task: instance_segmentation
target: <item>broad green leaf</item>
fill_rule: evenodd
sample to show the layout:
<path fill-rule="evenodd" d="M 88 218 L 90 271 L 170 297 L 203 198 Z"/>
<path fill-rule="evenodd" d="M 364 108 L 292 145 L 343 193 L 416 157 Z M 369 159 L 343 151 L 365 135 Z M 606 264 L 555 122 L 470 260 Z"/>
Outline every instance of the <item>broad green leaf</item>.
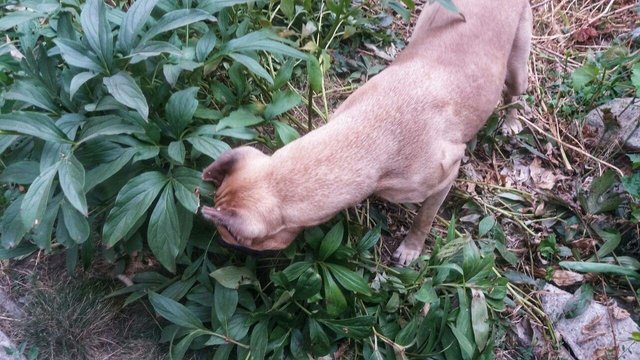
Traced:
<path fill-rule="evenodd" d="M 214 48 L 217 42 L 217 39 L 214 32 L 210 28 L 198 41 L 196 45 L 196 59 L 201 62 L 204 62 L 208 56 Z"/>
<path fill-rule="evenodd" d="M 258 137 L 258 133 L 256 130 L 249 128 L 227 128 L 222 130 L 214 132 L 219 136 L 229 137 L 238 139 L 247 140 L 254 140 Z"/>
<path fill-rule="evenodd" d="M 8 249 L 0 248 L 0 259 L 4 260 L 15 259 L 20 260 L 25 258 L 33 253 L 39 249 L 32 244 L 27 243 L 23 243 L 14 248 Z"/>
<path fill-rule="evenodd" d="M 181 49 L 172 44 L 168 42 L 162 41 L 149 41 L 145 43 L 138 46 L 132 50 L 129 56 L 131 59 L 129 64 L 136 64 L 154 56 L 157 56 L 163 53 L 180 57 L 183 55 Z"/>
<path fill-rule="evenodd" d="M 285 91 L 278 91 L 273 95 L 271 103 L 265 108 L 264 115 L 266 119 L 271 119 L 279 115 L 288 111 L 301 103 L 302 99 L 300 95 L 295 92 L 291 90 Z"/>
<path fill-rule="evenodd" d="M 178 343 L 172 346 L 171 351 L 171 360 L 179 360 L 183 359 L 185 355 L 192 343 L 197 337 L 202 336 L 207 334 L 207 332 L 203 330 L 195 330 L 190 332 L 187 336 L 183 337 Z"/>
<path fill-rule="evenodd" d="M 276 120 L 271 123 L 275 126 L 274 127 L 279 138 L 282 142 L 285 145 L 299 138 L 300 136 L 294 128 L 289 125 Z"/>
<path fill-rule="evenodd" d="M 326 266 L 331 272 L 337 281 L 344 287 L 349 290 L 354 292 L 359 293 L 366 295 L 370 295 L 371 291 L 366 281 L 357 273 L 341 265 L 334 264 L 330 263 L 325 263 Z"/>
<path fill-rule="evenodd" d="M 289 59 L 282 65 L 276 74 L 274 80 L 273 89 L 279 89 L 289 81 L 291 77 L 295 63 L 293 59 Z"/>
<path fill-rule="evenodd" d="M 621 241 L 621 234 L 617 231 L 613 232 L 601 230 L 597 231 L 598 235 L 606 242 L 597 250 L 597 257 L 602 258 L 610 254 L 617 248 Z M 595 260 L 595 257 L 593 257 L 589 260 L 591 261 Z"/>
<path fill-rule="evenodd" d="M 60 161 L 58 173 L 60 185 L 67 199 L 72 206 L 85 216 L 88 216 L 88 209 L 84 190 L 85 182 L 85 172 L 82 165 L 72 153 L 71 155 Z"/>
<path fill-rule="evenodd" d="M 0 234 L 0 241 L 5 248 L 12 248 L 16 246 L 29 229 L 28 227 L 24 225 L 21 215 L 21 206 L 23 202 L 24 196 L 20 195 L 6 208 L 4 210 L 2 216 L 2 220 L 0 224 L 2 231 Z"/>
<path fill-rule="evenodd" d="M 110 69 L 113 58 L 113 36 L 106 14 L 106 6 L 102 0 L 88 0 L 81 11 L 80 18 L 85 40 L 93 50 L 100 58 L 106 69 Z"/>
<path fill-rule="evenodd" d="M 213 271 L 210 275 L 212 277 L 221 285 L 230 289 L 238 289 L 240 286 L 245 285 L 258 284 L 258 281 L 253 272 L 246 267 L 226 266 Z"/>
<path fill-rule="evenodd" d="M 234 344 L 225 344 L 217 347 L 214 355 L 212 359 L 213 360 L 227 360 L 231 358 L 231 353 L 235 346 Z M 211 2 L 214 3 L 216 2 Z"/>
<path fill-rule="evenodd" d="M 251 358 L 257 360 L 263 360 L 267 351 L 267 347 L 269 338 L 269 332 L 268 320 L 262 320 L 255 325 L 252 331 L 250 341 Z"/>
<path fill-rule="evenodd" d="M 0 31 L 5 31 L 10 29 L 16 26 L 32 20 L 37 18 L 46 16 L 47 15 L 38 12 L 26 11 L 13 11 L 15 12 L 4 13 L 0 20 Z"/>
<path fill-rule="evenodd" d="M 169 182 L 165 187 L 149 219 L 149 223 L 147 235 L 147 241 L 150 249 L 161 264 L 171 272 L 175 272 L 175 258 L 179 255 L 179 250 L 178 246 L 181 241 L 180 226 L 172 186 Z"/>
<path fill-rule="evenodd" d="M 0 155 L 4 153 L 14 142 L 20 138 L 20 135 L 12 135 L 2 134 L 2 136 L 0 136 Z"/>
<path fill-rule="evenodd" d="M 201 173 L 195 170 L 184 167 L 178 167 L 173 170 L 172 176 L 174 191 L 176 197 L 185 209 L 194 214 L 196 213 L 199 205 L 199 200 L 194 191 L 201 185 Z"/>
<path fill-rule="evenodd" d="M 283 43 L 283 39 L 272 32 L 265 30 L 250 33 L 238 38 L 229 41 L 221 48 L 221 53 L 226 54 L 249 51 L 263 51 L 281 54 L 301 59 L 305 59 L 307 55 Z"/>
<path fill-rule="evenodd" d="M 342 241 L 344 230 L 342 222 L 337 222 L 327 234 L 321 242 L 318 254 L 318 260 L 324 261 L 334 253 L 340 245 Z"/>
<path fill-rule="evenodd" d="M 600 72 L 598 68 L 595 64 L 586 64 L 581 67 L 575 70 L 571 75 L 572 83 L 574 90 L 579 91 L 583 88 L 589 83 L 598 78 Z"/>
<path fill-rule="evenodd" d="M 127 164 L 130 162 L 135 153 L 135 149 L 129 149 L 124 151 L 114 160 L 107 163 L 101 164 L 86 172 L 85 179 L 85 192 L 88 192 L 97 185 L 108 179 L 122 169 Z"/>
<path fill-rule="evenodd" d="M 327 335 L 320 324 L 312 318 L 308 318 L 308 323 L 310 342 L 307 346 L 310 346 L 312 351 L 315 356 L 324 356 L 329 352 L 331 344 L 329 339 Z"/>
<path fill-rule="evenodd" d="M 0 114 L 0 130 L 33 136 L 44 140 L 56 143 L 70 143 L 70 141 L 67 137 L 55 124 L 47 115 L 37 113 L 15 111 L 8 114 Z"/>
<path fill-rule="evenodd" d="M 630 153 L 631 154 L 626 154 L 632 164 L 632 168 L 635 170 L 640 168 L 640 154 L 636 154 Z M 636 66 L 640 68 L 640 64 L 636 64 Z"/>
<path fill-rule="evenodd" d="M 559 264 L 560 266 L 570 270 L 581 272 L 590 273 L 607 273 L 628 276 L 635 278 L 640 278 L 640 273 L 637 272 L 619 265 L 612 264 L 591 262 L 569 261 L 561 261 Z"/>
<path fill-rule="evenodd" d="M 496 224 L 496 219 L 492 215 L 488 215 L 481 220 L 478 226 L 479 226 L 478 236 L 481 237 L 485 236 Z"/>
<path fill-rule="evenodd" d="M 94 54 L 80 43 L 72 40 L 60 38 L 57 38 L 52 41 L 58 46 L 62 57 L 69 65 L 99 73 L 104 71 L 100 62 Z"/>
<path fill-rule="evenodd" d="M 305 261 L 301 261 L 299 262 L 295 262 L 291 264 L 286 268 L 282 271 L 284 275 L 288 281 L 292 282 L 300 277 L 308 268 L 313 266 L 311 262 Z"/>
<path fill-rule="evenodd" d="M 57 195 L 48 203 L 43 219 L 33 230 L 33 240 L 39 248 L 47 251 L 51 251 L 51 241 L 54 224 L 56 219 L 57 220 L 62 198 L 62 196 Z"/>
<path fill-rule="evenodd" d="M 418 325 L 419 317 L 415 317 L 409 321 L 398 333 L 395 338 L 395 343 L 402 346 L 407 346 L 413 343 L 416 336 Z"/>
<path fill-rule="evenodd" d="M 70 85 L 70 99 L 72 100 L 75 94 L 79 89 L 80 87 L 93 78 L 98 75 L 96 73 L 89 71 L 85 72 L 83 72 L 79 73 L 72 78 Z"/>
<path fill-rule="evenodd" d="M 37 178 L 40 173 L 39 167 L 39 163 L 35 161 L 20 161 L 15 163 L 10 164 L 0 175 L 0 183 L 29 184 L 33 182 Z"/>
<path fill-rule="evenodd" d="M 219 131 L 225 128 L 229 128 L 246 127 L 255 125 L 260 123 L 265 120 L 261 117 L 255 115 L 249 111 L 245 109 L 240 109 L 230 113 L 228 116 L 220 120 L 218 123 L 216 130 Z"/>
<path fill-rule="evenodd" d="M 640 173 L 634 173 L 633 175 L 627 176 L 622 176 L 621 181 L 626 191 L 637 199 L 640 199 Z"/>
<path fill-rule="evenodd" d="M 258 76 L 264 78 L 269 84 L 273 84 L 273 79 L 266 69 L 260 65 L 260 63 L 252 58 L 246 55 L 238 53 L 232 53 L 227 55 L 239 63 L 243 65 L 253 73 Z"/>
<path fill-rule="evenodd" d="M 323 268 L 324 294 L 325 295 L 326 309 L 327 313 L 333 316 L 338 316 L 343 314 L 347 309 L 347 302 L 345 296 L 335 282 L 331 274 L 327 269 Z"/>
<path fill-rule="evenodd" d="M 117 47 L 127 55 L 137 43 L 138 37 L 143 27 L 148 20 L 152 11 L 158 2 L 158 0 L 136 0 L 126 13 L 121 24 L 117 42 Z"/>
<path fill-rule="evenodd" d="M 636 96 L 640 96 L 640 63 L 636 63 L 632 68 L 631 81 L 636 90 Z"/>
<path fill-rule="evenodd" d="M 468 338 L 457 328 L 453 324 L 449 324 L 450 329 L 454 335 L 458 342 L 462 357 L 463 360 L 469 360 L 473 359 L 474 346 Z"/>
<path fill-rule="evenodd" d="M 372 331 L 372 328 L 375 322 L 375 316 L 360 316 L 347 319 L 318 319 L 319 322 L 323 324 L 336 333 L 343 336 L 354 339 L 364 339 L 370 336 Z"/>
<path fill-rule="evenodd" d="M 449 11 L 457 14 L 460 13 L 457 7 L 454 3 L 453 0 L 434 0 L 436 1 L 443 7 Z"/>
<path fill-rule="evenodd" d="M 480 351 L 483 351 L 489 339 L 490 331 L 487 305 L 484 294 L 481 290 L 473 289 L 472 287 L 471 313 L 472 325 L 475 341 L 477 346 Z"/>
<path fill-rule="evenodd" d="M 236 289 L 231 289 L 222 285 L 218 282 L 216 282 L 214 292 L 214 300 L 213 307 L 215 316 L 225 329 L 228 327 L 228 322 L 236 311 L 238 303 L 238 293 Z"/>
<path fill-rule="evenodd" d="M 309 85 L 314 92 L 318 92 L 322 91 L 322 86 L 323 76 L 319 61 L 315 56 L 309 55 L 307 59 L 307 69 L 308 81 Z"/>
<path fill-rule="evenodd" d="M 244 4 L 252 2 L 256 0 L 217 0 L 215 1 L 211 1 L 199 2 L 198 7 L 211 13 L 215 13 L 225 8 L 240 4 Z"/>
<path fill-rule="evenodd" d="M 109 247 L 121 240 L 145 213 L 153 201 L 164 187 L 168 180 L 162 173 L 154 171 L 150 171 L 137 176 L 128 181 L 119 192 L 114 206 L 109 213 L 103 229 L 103 241 Z"/>
<path fill-rule="evenodd" d="M 141 43 L 143 43 L 162 33 L 182 27 L 203 20 L 215 21 L 215 18 L 210 15 L 205 11 L 197 9 L 179 9 L 167 13 L 158 20 L 142 37 Z"/>
<path fill-rule="evenodd" d="M 202 322 L 185 306 L 167 297 L 161 295 L 154 292 L 149 292 L 149 298 L 150 302 L 157 313 L 164 318 L 177 325 L 183 327 L 190 329 L 204 329 Z"/>
<path fill-rule="evenodd" d="M 320 276 L 317 272 L 313 267 L 308 267 L 302 274 L 298 279 L 297 284 L 295 290 L 295 297 L 299 299 L 305 300 L 315 295 L 320 292 L 322 285 L 322 280 Z"/>
<path fill-rule="evenodd" d="M 204 154 L 210 157 L 215 160 L 223 153 L 231 149 L 229 145 L 222 141 L 205 136 L 192 136 L 185 139 L 192 144 L 195 149 Z"/>
<path fill-rule="evenodd" d="M 364 251 L 368 250 L 372 247 L 377 243 L 381 236 L 381 225 L 379 224 L 372 229 L 368 231 L 365 235 L 356 245 L 356 252 L 361 253 Z"/>
<path fill-rule="evenodd" d="M 143 133 L 144 129 L 142 127 L 133 124 L 121 117 L 110 115 L 99 116 L 88 118 L 84 123 L 77 142 L 82 143 L 95 138 L 113 135 Z"/>
<path fill-rule="evenodd" d="M 47 111 L 50 112 L 55 112 L 56 106 L 45 88 L 36 85 L 29 81 L 22 80 L 20 81 L 16 81 L 3 96 L 8 99 L 21 101 Z"/>
<path fill-rule="evenodd" d="M 25 227 L 29 229 L 39 224 L 42 220 L 46 206 L 48 201 L 52 183 L 57 172 L 59 164 L 57 163 L 42 171 L 41 173 L 30 186 L 26 194 L 25 195 L 20 208 L 21 212 L 22 221 Z"/>
<path fill-rule="evenodd" d="M 148 119 L 149 110 L 147 102 L 145 97 L 141 90 L 138 86 L 135 81 L 128 73 L 122 71 L 110 77 L 103 78 L 103 82 L 112 96 L 120 103 L 137 111 L 142 116 L 145 121 Z"/>
<path fill-rule="evenodd" d="M 294 20 L 295 10 L 295 1 L 293 0 L 282 0 L 280 3 L 280 8 L 283 13 L 287 18 L 290 22 Z"/>
<path fill-rule="evenodd" d="M 179 137 L 182 132 L 191 121 L 198 105 L 198 101 L 196 97 L 199 87 L 192 87 L 173 93 L 166 104 L 165 111 L 166 116 L 175 136 Z"/>
<path fill-rule="evenodd" d="M 415 294 L 415 299 L 426 304 L 435 304 L 439 299 L 437 293 L 433 287 L 433 283 L 432 279 L 427 280 Z"/>
<path fill-rule="evenodd" d="M 174 141 L 169 144 L 169 145 L 167 149 L 168 154 L 171 159 L 175 160 L 178 164 L 183 164 L 185 159 L 186 154 L 186 150 L 183 142 L 181 141 Z"/>
<path fill-rule="evenodd" d="M 61 206 L 64 224 L 70 237 L 75 243 L 80 244 L 84 243 L 88 239 L 90 232 L 90 226 L 87 218 L 66 202 L 63 202 Z M 63 226 L 59 222 L 57 226 Z"/>

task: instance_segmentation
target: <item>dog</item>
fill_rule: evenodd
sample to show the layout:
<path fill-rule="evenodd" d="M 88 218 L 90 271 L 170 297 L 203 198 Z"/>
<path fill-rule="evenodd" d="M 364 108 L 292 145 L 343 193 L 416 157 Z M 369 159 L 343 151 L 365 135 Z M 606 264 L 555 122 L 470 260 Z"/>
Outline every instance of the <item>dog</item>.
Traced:
<path fill-rule="evenodd" d="M 201 206 L 202 216 L 215 225 L 223 241 L 231 246 L 258 251 L 285 249 L 303 229 L 326 222 L 343 209 L 356 205 L 372 195 L 397 203 L 422 203 L 421 207 L 407 235 L 393 255 L 399 265 L 408 265 L 420 255 L 436 214 L 457 176 L 466 145 L 483 126 L 501 99 L 506 105 L 525 92 L 527 85 L 527 66 L 532 28 L 532 14 L 528 0 L 455 0 L 461 14 L 448 11 L 437 4 L 425 6 L 418 19 L 408 45 L 388 67 L 348 97 L 333 114 L 331 121 L 283 147 L 269 156 L 254 148 L 243 146 L 227 151 L 203 171 L 202 179 L 217 186 L 213 207 Z M 511 110 L 505 121 L 507 129 L 518 122 Z"/>

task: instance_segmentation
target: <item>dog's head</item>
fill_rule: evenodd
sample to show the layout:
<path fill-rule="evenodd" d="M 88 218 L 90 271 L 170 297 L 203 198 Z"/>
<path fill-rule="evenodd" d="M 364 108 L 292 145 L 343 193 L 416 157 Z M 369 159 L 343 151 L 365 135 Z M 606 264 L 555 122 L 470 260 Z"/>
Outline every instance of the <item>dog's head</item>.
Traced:
<path fill-rule="evenodd" d="M 269 169 L 269 157 L 258 150 L 250 147 L 239 147 L 224 153 L 203 171 L 202 177 L 203 181 L 212 182 L 217 188 L 214 207 L 203 206 L 200 211 L 204 217 L 215 225 L 224 242 L 234 248 L 242 248 L 255 251 L 278 250 L 286 248 L 295 238 L 302 228 L 294 226 L 287 226 L 283 220 L 281 208 L 282 204 L 275 193 Z"/>

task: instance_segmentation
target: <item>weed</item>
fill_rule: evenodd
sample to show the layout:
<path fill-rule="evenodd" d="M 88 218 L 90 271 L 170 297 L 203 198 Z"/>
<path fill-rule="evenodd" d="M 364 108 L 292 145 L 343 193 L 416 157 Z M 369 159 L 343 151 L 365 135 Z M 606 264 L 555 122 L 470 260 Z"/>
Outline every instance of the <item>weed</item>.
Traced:
<path fill-rule="evenodd" d="M 94 283 L 71 283 L 51 289 L 37 289 L 31 295 L 24 309 L 26 315 L 24 319 L 16 323 L 16 330 L 19 336 L 29 348 L 38 350 L 39 358 L 48 359 L 93 359 L 107 333 L 111 331 L 112 321 L 115 315 L 115 309 L 111 303 L 102 299 L 107 290 L 105 286 Z"/>

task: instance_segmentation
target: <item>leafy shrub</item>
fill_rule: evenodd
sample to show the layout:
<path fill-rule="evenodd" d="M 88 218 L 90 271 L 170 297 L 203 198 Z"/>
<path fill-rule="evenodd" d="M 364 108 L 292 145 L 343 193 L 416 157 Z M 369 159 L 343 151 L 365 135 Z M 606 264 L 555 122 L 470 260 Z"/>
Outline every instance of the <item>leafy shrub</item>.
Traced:
<path fill-rule="evenodd" d="M 432 255 L 421 261 L 418 270 L 388 267 L 381 262 L 374 247 L 380 236 L 380 227 L 374 228 L 356 242 L 346 235 L 343 223 L 339 221 L 325 233 L 320 227 L 304 231 L 304 241 L 275 258 L 265 259 L 245 258 L 242 267 L 235 257 L 219 266 L 212 262 L 206 252 L 196 258 L 180 277 L 168 278 L 157 273 L 137 274 L 136 284 L 117 293 L 131 293 L 126 301 L 132 301 L 148 293 L 152 305 L 160 315 L 172 323 L 163 329 L 163 340 L 172 342 L 172 357 L 181 358 L 189 347 L 200 349 L 212 348 L 216 358 L 224 359 L 234 352 L 237 358 L 307 358 L 308 353 L 318 356 L 334 353 L 347 344 L 351 358 L 420 358 L 442 354 L 449 359 L 491 358 L 493 354 L 492 325 L 495 311 L 503 311 L 507 280 L 493 273 L 495 241 L 483 240 L 481 251 L 470 238 L 455 238 L 452 230 L 447 239 L 437 238 Z"/>
<path fill-rule="evenodd" d="M 201 186 L 199 169 L 230 147 L 223 139 L 256 140 L 260 134 L 248 126 L 269 122 L 283 141 L 287 142 L 298 136 L 296 130 L 274 118 L 299 103 L 300 99 L 293 91 L 279 91 L 290 77 L 294 59 L 306 59 L 307 55 L 295 49 L 292 43 L 268 30 L 253 30 L 240 12 L 228 7 L 243 1 L 205 2 L 194 8 L 180 8 L 177 3 L 148 0 L 135 2 L 127 12 L 106 6 L 101 0 L 91 0 L 77 13 L 77 7 L 45 2 L 34 7 L 35 11 L 18 11 L 7 14 L 0 21 L 0 28 L 7 29 L 19 22 L 15 33 L 23 56 L 11 85 L 5 92 L 0 123 L 0 149 L 6 154 L 2 182 L 29 186 L 25 194 L 15 187 L 7 194 L 10 201 L 2 220 L 2 244 L 10 249 L 19 245 L 20 252 L 27 253 L 38 248 L 49 250 L 54 229 L 56 242 L 67 247 L 72 264 L 79 250 L 86 257 L 91 257 L 93 242 L 88 238 L 101 234 L 103 243 L 124 253 L 140 248 L 142 238 L 146 237 L 148 246 L 163 266 L 175 272 L 175 261 L 187 244 L 198 202 L 195 189 Z M 272 68 L 281 65 L 275 77 L 260 64 L 263 51 L 269 51 Z M 47 17 L 46 26 L 24 18 Z M 4 61 L 15 67 L 13 59 L 5 54 Z"/>

